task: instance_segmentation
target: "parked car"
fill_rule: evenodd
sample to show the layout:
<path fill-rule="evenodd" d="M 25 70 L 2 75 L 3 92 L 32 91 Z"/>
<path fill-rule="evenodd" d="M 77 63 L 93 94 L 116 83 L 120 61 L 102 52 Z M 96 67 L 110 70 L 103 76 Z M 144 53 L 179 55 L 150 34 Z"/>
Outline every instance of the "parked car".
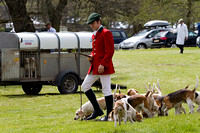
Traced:
<path fill-rule="evenodd" d="M 161 32 L 155 35 L 153 39 L 152 37 L 152 47 L 158 47 L 156 48 L 167 47 L 171 47 L 173 43 L 174 44 L 175 44 L 174 42 L 176 41 L 176 37 L 174 33 L 172 32 L 174 31 L 163 31 L 165 32 Z"/>
<path fill-rule="evenodd" d="M 200 48 L 200 35 L 198 38 L 197 36 L 196 42 L 198 47 Z"/>
<path fill-rule="evenodd" d="M 131 37 L 127 39 L 120 43 L 120 47 L 123 49 L 142 49 L 151 48 L 152 41 L 152 37 L 153 37 L 158 33 L 162 31 L 167 31 L 170 29 L 166 28 L 158 28 L 160 29 L 156 29 L 150 30 L 152 29 L 146 29 Z"/>
<path fill-rule="evenodd" d="M 111 31 L 113 36 L 115 49 L 119 50 L 117 49 L 119 49 L 119 44 L 123 41 L 128 38 L 128 37 L 125 31 L 121 30 L 109 30 Z"/>
<path fill-rule="evenodd" d="M 152 40 L 152 47 L 172 47 L 173 44 L 176 44 L 177 33 L 174 31 L 164 31 L 166 32 L 161 32 L 155 35 L 155 36 Z M 196 47 L 197 43 L 196 44 L 197 37 L 197 33 L 196 33 L 193 31 L 188 31 L 188 40 L 186 40 L 184 46 L 187 47 Z"/>

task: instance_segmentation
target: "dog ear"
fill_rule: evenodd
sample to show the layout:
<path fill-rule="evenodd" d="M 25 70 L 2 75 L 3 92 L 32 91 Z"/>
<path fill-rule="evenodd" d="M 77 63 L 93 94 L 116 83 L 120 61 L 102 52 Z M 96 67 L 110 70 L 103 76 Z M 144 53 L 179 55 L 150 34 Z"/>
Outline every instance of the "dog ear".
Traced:
<path fill-rule="evenodd" d="M 136 120 L 139 122 L 141 122 L 143 118 L 141 114 L 136 111 Z"/>
<path fill-rule="evenodd" d="M 135 91 L 138 93 L 138 91 L 136 89 Z"/>
<path fill-rule="evenodd" d="M 127 92 L 127 95 L 130 96 L 130 92 L 132 91 L 130 88 Z"/>

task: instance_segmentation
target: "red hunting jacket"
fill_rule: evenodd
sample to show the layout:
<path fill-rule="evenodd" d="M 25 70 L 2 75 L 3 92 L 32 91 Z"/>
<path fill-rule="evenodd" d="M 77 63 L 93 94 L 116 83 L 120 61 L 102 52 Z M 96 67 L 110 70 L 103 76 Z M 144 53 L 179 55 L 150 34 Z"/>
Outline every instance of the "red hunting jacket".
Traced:
<path fill-rule="evenodd" d="M 93 62 L 92 62 L 90 67 L 88 71 L 88 75 L 92 70 L 92 74 L 95 75 L 102 75 L 113 74 L 115 72 L 114 69 L 112 59 L 114 52 L 114 43 L 112 33 L 108 30 L 102 27 L 97 31 L 97 32 L 95 36 L 93 34 L 92 39 L 92 52 L 93 53 L 89 54 L 93 56 Z M 98 73 L 98 69 L 99 65 L 103 65 L 104 67 L 104 73 L 100 74 Z"/>

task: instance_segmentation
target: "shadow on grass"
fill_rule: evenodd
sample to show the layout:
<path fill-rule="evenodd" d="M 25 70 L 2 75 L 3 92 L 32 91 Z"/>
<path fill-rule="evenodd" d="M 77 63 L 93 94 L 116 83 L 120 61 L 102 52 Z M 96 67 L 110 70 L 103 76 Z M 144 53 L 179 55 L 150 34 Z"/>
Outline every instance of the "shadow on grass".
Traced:
<path fill-rule="evenodd" d="M 43 94 L 32 95 L 22 94 L 18 94 L 6 95 L 2 95 L 3 97 L 14 98 L 30 98 L 34 97 L 47 96 L 51 96 L 66 95 L 74 95 L 72 94 L 67 94 L 53 93 L 41 93 Z M 73 94 L 80 94 L 84 95 L 84 92 L 82 91 L 78 91 L 75 93 Z M 102 93 L 101 90 L 94 90 L 95 93 Z"/>

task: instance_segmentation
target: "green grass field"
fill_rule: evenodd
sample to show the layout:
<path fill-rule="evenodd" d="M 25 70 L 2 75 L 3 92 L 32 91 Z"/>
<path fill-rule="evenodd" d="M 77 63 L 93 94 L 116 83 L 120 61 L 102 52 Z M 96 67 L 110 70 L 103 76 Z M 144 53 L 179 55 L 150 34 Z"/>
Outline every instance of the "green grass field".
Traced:
<path fill-rule="evenodd" d="M 39 95 L 35 96 L 31 96 L 25 95 L 20 86 L 0 86 L 0 133 L 17 133 L 15 132 L 24 133 L 22 132 L 30 133 L 52 133 L 57 132 L 72 133 L 70 132 L 79 133 L 93 133 L 106 132 L 110 133 L 125 132 L 159 133 L 180 132 L 178 133 L 200 132 L 200 114 L 196 112 L 197 104 L 195 107 L 195 114 L 190 114 L 174 115 L 174 109 L 170 109 L 168 117 L 156 117 L 148 119 L 144 119 L 143 122 L 131 124 L 130 122 L 124 123 L 120 126 L 114 127 L 114 122 L 84 121 L 76 120 L 78 121 L 73 120 L 76 111 L 80 106 L 80 93 L 64 95 L 61 95 L 58 91 L 56 87 L 48 86 L 44 86 Z M 122 50 L 116 51 L 113 60 L 116 73 L 112 75 L 112 83 L 126 85 L 129 89 L 133 88 L 139 91 L 139 93 L 145 93 L 146 90 L 143 83 L 151 83 L 156 82 L 159 77 L 161 85 L 163 95 L 167 94 L 176 90 L 184 88 L 189 82 L 190 84 L 189 89 L 193 89 L 196 83 L 196 75 L 200 76 L 200 48 L 185 48 L 184 54 L 179 54 L 179 48 L 170 48 L 168 49 L 156 49 L 134 50 Z M 98 98 L 104 96 L 100 91 L 96 91 L 96 88 L 93 88 Z M 83 104 L 88 100 L 83 93 Z M 187 112 L 189 112 L 189 108 L 184 104 Z M 121 92 L 126 93 L 126 88 Z M 200 87 L 198 87 L 198 91 L 200 91 Z"/>

